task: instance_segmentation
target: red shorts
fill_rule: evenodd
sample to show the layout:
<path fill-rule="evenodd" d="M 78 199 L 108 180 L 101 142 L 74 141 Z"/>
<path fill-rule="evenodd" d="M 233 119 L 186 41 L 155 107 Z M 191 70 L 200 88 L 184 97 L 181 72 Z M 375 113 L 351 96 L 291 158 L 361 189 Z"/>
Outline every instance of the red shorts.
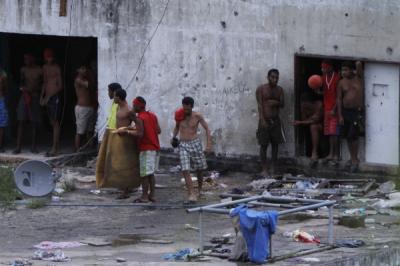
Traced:
<path fill-rule="evenodd" d="M 333 116 L 328 113 L 330 112 L 325 112 L 324 119 L 324 135 L 339 135 L 338 121 L 338 117 L 335 115 Z"/>

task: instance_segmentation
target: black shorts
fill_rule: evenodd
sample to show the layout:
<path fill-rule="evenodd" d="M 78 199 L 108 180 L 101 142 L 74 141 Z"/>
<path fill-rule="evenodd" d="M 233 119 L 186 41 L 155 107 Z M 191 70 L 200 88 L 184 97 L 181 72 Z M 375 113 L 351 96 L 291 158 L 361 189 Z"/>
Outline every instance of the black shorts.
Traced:
<path fill-rule="evenodd" d="M 63 106 L 61 99 L 62 98 L 58 95 L 54 95 L 50 97 L 47 103 L 47 113 L 49 118 L 51 122 L 58 121 L 58 123 L 61 119 Z"/>
<path fill-rule="evenodd" d="M 358 109 L 350 109 L 344 108 L 342 111 L 342 115 L 344 120 L 344 124 L 341 129 L 341 135 L 348 140 L 356 140 L 361 136 L 363 136 L 365 131 L 364 123 L 364 115 L 362 111 Z"/>
<path fill-rule="evenodd" d="M 261 125 L 260 121 L 259 123 L 256 135 L 258 140 L 259 145 L 264 146 L 264 145 L 273 144 L 280 144 L 285 142 L 285 136 L 281 122 L 280 118 L 278 117 L 277 117 L 272 119 L 267 119 L 267 126 L 265 127 L 261 126 Z"/>

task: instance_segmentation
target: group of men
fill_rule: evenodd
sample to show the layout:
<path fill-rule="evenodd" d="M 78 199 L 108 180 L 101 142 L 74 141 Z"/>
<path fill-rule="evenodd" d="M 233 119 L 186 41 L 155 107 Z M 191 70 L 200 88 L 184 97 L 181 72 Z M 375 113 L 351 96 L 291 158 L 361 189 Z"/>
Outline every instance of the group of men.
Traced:
<path fill-rule="evenodd" d="M 142 196 L 133 201 L 143 203 L 155 201 L 154 190 L 155 192 L 155 179 L 154 174 L 158 166 L 160 145 L 158 135 L 162 133 L 157 117 L 154 113 L 147 110 L 146 100 L 140 96 L 136 97 L 132 103 L 132 109 L 126 101 L 127 94 L 120 84 L 116 83 L 111 83 L 108 87 L 109 96 L 113 101 L 107 123 L 107 128 L 113 129 L 112 134 L 119 134 L 124 137 L 132 137 L 136 138 L 138 142 L 141 185 L 142 185 Z M 206 152 L 212 150 L 211 135 L 207 123 L 200 113 L 193 111 L 194 103 L 194 99 L 190 97 L 184 97 L 182 101 L 182 107 L 175 112 L 175 125 L 171 142 L 172 147 L 179 148 L 179 152 L 182 174 L 185 179 L 189 202 L 196 202 L 201 194 L 203 179 L 203 171 L 207 169 L 207 165 L 205 155 L 197 132 L 200 124 L 205 129 L 207 137 L 207 143 Z M 199 192 L 195 193 L 190 173 L 191 169 L 197 171 L 198 191 Z M 127 189 L 120 198 L 125 198 L 129 197 L 129 190 Z"/>
<path fill-rule="evenodd" d="M 358 153 L 358 139 L 364 130 L 364 96 L 362 63 L 358 61 L 355 68 L 352 62 L 345 61 L 341 65 L 341 73 L 335 71 L 332 61 L 325 60 L 321 63 L 322 79 L 322 86 L 311 92 L 306 92 L 301 95 L 301 119 L 293 121 L 293 126 L 308 126 L 311 134 L 312 146 L 311 163 L 314 167 L 319 158 L 318 150 L 321 132 L 329 138 L 329 155 L 321 161 L 336 166 L 339 160 L 339 136 L 344 137 L 347 141 L 350 156 L 350 160 L 345 164 L 351 172 L 357 171 L 359 162 Z M 271 69 L 267 74 L 268 83 L 258 87 L 256 92 L 259 114 L 259 124 L 257 132 L 257 138 L 260 145 L 260 155 L 262 167 L 261 175 L 265 177 L 273 174 L 278 154 L 278 145 L 286 140 L 279 115 L 279 110 L 284 107 L 284 93 L 282 88 L 278 86 L 279 74 L 278 69 Z M 271 164 L 268 166 L 266 152 L 271 143 Z M 323 101 L 317 95 L 322 95 Z"/>
<path fill-rule="evenodd" d="M 56 156 L 59 150 L 60 130 L 64 107 L 62 102 L 63 80 L 60 66 L 56 63 L 54 51 L 48 48 L 43 51 L 44 66 L 39 66 L 36 62 L 35 55 L 28 53 L 24 54 L 24 65 L 20 71 L 20 91 L 21 95 L 17 107 L 17 118 L 18 122 L 16 147 L 13 151 L 14 155 L 21 152 L 23 136 L 25 125 L 30 124 L 32 137 L 31 148 L 31 153 L 38 153 L 37 144 L 37 138 L 39 126 L 42 121 L 42 110 L 45 109 L 50 123 L 52 127 L 53 136 L 51 150 L 46 153 L 46 156 Z M 82 66 L 78 69 L 74 84 L 77 100 L 77 104 L 75 107 L 76 127 L 75 148 L 78 151 L 81 145 L 81 136 L 88 132 L 94 132 L 95 112 L 95 103 L 93 92 L 96 89 L 92 86 L 95 82 L 90 77 L 88 67 Z M 2 70 L 0 73 L 0 147 L 2 152 L 4 152 L 4 130 L 8 125 L 9 116 L 5 100 L 5 96 L 8 87 L 7 74 Z"/>

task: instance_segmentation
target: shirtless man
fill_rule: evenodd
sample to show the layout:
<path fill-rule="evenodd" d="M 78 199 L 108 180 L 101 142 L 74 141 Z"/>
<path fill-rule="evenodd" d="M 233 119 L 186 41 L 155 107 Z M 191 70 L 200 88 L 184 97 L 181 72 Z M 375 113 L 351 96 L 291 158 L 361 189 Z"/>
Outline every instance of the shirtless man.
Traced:
<path fill-rule="evenodd" d="M 125 129 L 128 127 L 130 127 L 132 122 L 131 117 L 131 112 L 128 104 L 126 101 L 127 92 L 123 89 L 117 89 L 114 94 L 114 102 L 118 105 L 117 109 L 116 118 L 116 124 L 117 130 L 114 132 L 119 133 L 120 133 L 121 129 Z M 129 195 L 130 189 L 128 188 L 125 189 L 124 188 L 121 195 L 116 198 L 118 199 L 124 199 L 129 198 Z"/>
<path fill-rule="evenodd" d="M 21 68 L 20 75 L 21 88 L 20 89 L 22 94 L 18 104 L 17 111 L 18 126 L 17 135 L 17 146 L 13 153 L 17 154 L 21 152 L 22 140 L 25 122 L 30 122 L 32 129 L 32 140 L 31 153 L 38 153 L 36 142 L 37 142 L 37 130 L 41 121 L 41 117 L 40 96 L 43 77 L 42 67 L 36 65 L 34 56 L 30 54 L 24 54 L 24 60 L 25 66 Z"/>
<path fill-rule="evenodd" d="M 301 120 L 297 120 L 293 121 L 293 126 L 309 126 L 311 137 L 312 147 L 311 162 L 310 167 L 316 166 L 319 157 L 318 154 L 318 149 L 320 137 L 322 129 L 323 115 L 323 105 L 322 101 L 315 96 L 310 93 L 305 93 L 301 95 Z"/>
<path fill-rule="evenodd" d="M 76 128 L 75 145 L 75 149 L 77 153 L 80 148 L 81 140 L 82 136 L 86 133 L 88 137 L 90 133 L 94 131 L 94 119 L 95 111 L 93 105 L 93 101 L 91 98 L 91 93 L 92 85 L 89 80 L 88 75 L 88 70 L 86 66 L 81 66 L 77 71 L 77 76 L 74 82 L 75 90 L 77 98 L 77 105 L 75 106 Z"/>
<path fill-rule="evenodd" d="M 201 195 L 203 180 L 203 170 L 207 170 L 207 164 L 202 145 L 197 133 L 199 124 L 205 129 L 207 138 L 206 152 L 208 153 L 212 151 L 212 146 L 210 130 L 207 123 L 200 113 L 192 111 L 194 104 L 194 99 L 190 97 L 185 97 L 182 101 L 182 109 L 179 109 L 175 115 L 176 125 L 173 131 L 173 137 L 170 143 L 174 146 L 177 141 L 177 136 L 179 132 L 179 139 L 180 137 L 179 146 L 179 151 L 182 174 L 185 180 L 188 193 L 188 198 L 189 202 L 196 202 L 198 197 L 194 194 L 193 185 L 190 173 L 191 167 L 197 171 L 198 185 L 198 196 Z M 191 160 L 193 163 L 191 166 Z"/>
<path fill-rule="evenodd" d="M 0 152 L 4 152 L 4 130 L 6 126 L 7 128 L 8 122 L 8 112 L 7 107 L 5 101 L 5 96 L 7 92 L 8 86 L 7 75 L 5 71 L 0 67 Z"/>
<path fill-rule="evenodd" d="M 346 166 L 350 167 L 350 171 L 353 172 L 357 171 L 359 162 L 358 153 L 358 138 L 360 135 L 364 122 L 363 114 L 364 108 L 364 88 L 362 62 L 358 61 L 356 63 L 356 73 L 354 73 L 354 65 L 350 62 L 343 62 L 342 64 L 341 71 L 343 79 L 339 81 L 337 98 L 339 121 L 342 126 L 343 124 L 343 136 L 347 139 L 348 147 L 350 153 L 351 159 L 346 165 Z"/>
<path fill-rule="evenodd" d="M 264 84 L 259 86 L 256 91 L 256 97 L 258 105 L 259 121 L 257 132 L 257 138 L 260 145 L 260 156 L 262 169 L 261 176 L 264 178 L 268 176 L 267 151 L 268 146 L 271 142 L 272 150 L 272 155 L 271 174 L 275 173 L 274 172 L 278 154 L 278 144 L 283 143 L 285 139 L 279 115 L 280 109 L 284 107 L 284 93 L 282 88 L 278 86 L 279 72 L 277 69 L 272 69 L 268 71 L 267 79 L 268 77 L 268 84 Z"/>
<path fill-rule="evenodd" d="M 59 147 L 60 127 L 60 123 L 62 112 L 62 105 L 60 101 L 60 93 L 62 90 L 62 84 L 61 71 L 59 65 L 55 61 L 54 52 L 50 49 L 45 49 L 44 52 L 45 65 L 43 67 L 43 87 L 40 101 L 42 106 L 46 106 L 49 119 L 52 125 L 53 129 L 53 143 L 51 151 L 47 152 L 45 156 L 55 156 L 58 152 Z"/>

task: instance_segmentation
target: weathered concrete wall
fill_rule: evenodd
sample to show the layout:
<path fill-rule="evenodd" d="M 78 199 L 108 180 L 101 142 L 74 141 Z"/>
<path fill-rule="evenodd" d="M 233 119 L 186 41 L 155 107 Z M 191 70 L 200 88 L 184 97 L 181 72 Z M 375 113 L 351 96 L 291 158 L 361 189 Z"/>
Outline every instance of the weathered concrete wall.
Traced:
<path fill-rule="evenodd" d="M 140 94 L 147 99 L 149 108 L 158 114 L 163 131 L 161 138 L 163 145 L 167 147 L 174 121 L 172 114 L 179 105 L 183 95 L 192 95 L 196 101 L 196 109 L 204 113 L 211 127 L 217 153 L 232 155 L 257 153 L 255 134 L 258 119 L 254 93 L 256 86 L 265 81 L 266 71 L 275 66 L 281 71 L 280 83 L 286 94 L 286 105 L 281 115 L 289 138 L 281 153 L 285 156 L 294 156 L 294 131 L 288 122 L 294 118 L 294 53 L 301 53 L 325 55 L 362 57 L 380 60 L 400 61 L 400 45 L 397 31 L 400 19 L 400 2 L 393 0 L 355 0 L 351 1 L 341 0 L 300 1 L 294 0 L 170 0 L 166 15 L 155 36 L 147 50 L 137 78 L 128 89 L 129 100 Z M 100 105 L 98 128 L 104 125 L 109 104 L 106 87 L 109 82 L 117 81 L 126 87 L 137 68 L 141 55 L 161 16 L 167 0 L 128 0 L 68 1 L 68 17 L 58 17 L 59 0 L 0 0 L 0 32 L 6 32 L 82 36 L 94 36 L 98 38 L 99 101 Z"/>

